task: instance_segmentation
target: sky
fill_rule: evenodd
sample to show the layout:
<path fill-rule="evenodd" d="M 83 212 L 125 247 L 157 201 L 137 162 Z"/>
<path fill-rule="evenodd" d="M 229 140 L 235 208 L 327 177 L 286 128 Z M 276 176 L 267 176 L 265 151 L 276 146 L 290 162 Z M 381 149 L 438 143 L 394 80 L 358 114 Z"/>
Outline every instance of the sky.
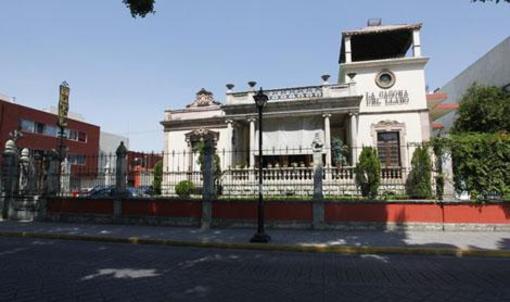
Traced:
<path fill-rule="evenodd" d="M 248 81 L 257 81 L 264 89 L 321 84 L 321 74 L 331 74 L 334 82 L 337 78 L 341 31 L 364 27 L 368 18 L 382 18 L 383 24 L 396 24 L 422 22 L 422 54 L 431 58 L 426 69 L 427 86 L 432 90 L 445 84 L 510 34 L 510 3 L 473 3 L 469 0 L 318 0 L 314 1 L 296 0 L 156 0 L 156 14 L 134 20 L 120 0 L 0 0 L 0 93 L 16 98 L 17 103 L 40 109 L 58 105 L 58 85 L 65 79 L 71 86 L 70 111 L 82 114 L 89 123 L 99 125 L 103 131 L 129 136 L 131 151 L 161 151 L 163 147 L 163 131 L 160 122 L 166 109 L 179 109 L 192 102 L 196 92 L 202 88 L 212 91 L 219 102 L 223 101 L 227 83 L 236 84 L 235 90 L 246 90 Z"/>

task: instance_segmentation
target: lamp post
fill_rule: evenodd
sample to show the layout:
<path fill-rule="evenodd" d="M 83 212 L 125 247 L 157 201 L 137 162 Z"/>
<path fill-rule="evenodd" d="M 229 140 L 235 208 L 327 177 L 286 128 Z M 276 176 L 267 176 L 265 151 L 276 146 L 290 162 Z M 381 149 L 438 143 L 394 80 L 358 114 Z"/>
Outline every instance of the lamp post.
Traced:
<path fill-rule="evenodd" d="M 258 190 L 259 194 L 257 210 L 257 231 L 254 235 L 250 240 L 250 242 L 259 243 L 266 243 L 270 241 L 271 237 L 265 233 L 264 222 L 264 212 L 263 189 L 263 182 L 262 171 L 263 161 L 262 140 L 263 122 L 262 115 L 263 109 L 266 104 L 268 100 L 268 96 L 264 93 L 262 88 L 253 97 L 257 108 L 258 114 L 259 141 L 258 172 L 259 187 Z"/>

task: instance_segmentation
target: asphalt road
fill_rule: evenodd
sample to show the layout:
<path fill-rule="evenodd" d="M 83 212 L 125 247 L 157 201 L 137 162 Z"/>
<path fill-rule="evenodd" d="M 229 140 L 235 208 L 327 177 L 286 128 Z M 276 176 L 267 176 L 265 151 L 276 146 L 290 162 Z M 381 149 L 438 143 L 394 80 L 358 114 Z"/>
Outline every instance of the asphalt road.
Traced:
<path fill-rule="evenodd" d="M 351 256 L 328 254 L 297 253 L 204 249 L 177 247 L 99 243 L 93 242 L 0 238 L 0 301 L 265 301 L 502 301 L 510 301 L 510 259 L 496 258 L 465 258 L 430 256 L 397 256 L 365 255 Z"/>

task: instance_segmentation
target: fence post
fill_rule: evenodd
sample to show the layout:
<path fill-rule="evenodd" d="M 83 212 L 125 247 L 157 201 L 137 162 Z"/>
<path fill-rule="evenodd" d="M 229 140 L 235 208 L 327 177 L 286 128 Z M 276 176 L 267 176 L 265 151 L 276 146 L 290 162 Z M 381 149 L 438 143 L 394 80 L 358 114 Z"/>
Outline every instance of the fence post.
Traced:
<path fill-rule="evenodd" d="M 17 148 L 14 140 L 10 139 L 6 142 L 4 151 L 2 155 L 2 170 L 2 182 L 3 186 L 2 195 L 2 219 L 8 219 L 11 214 L 12 210 L 12 204 L 15 193 L 16 194 L 18 187 L 18 168 L 19 170 Z"/>
<path fill-rule="evenodd" d="M 313 206 L 313 221 L 312 225 L 314 229 L 319 229 L 323 227 L 324 223 L 324 214 L 323 175 L 324 175 L 322 159 L 322 154 L 323 146 L 317 133 L 312 144 L 313 152 L 313 177 L 314 181 Z"/>
<path fill-rule="evenodd" d="M 201 226 L 204 230 L 210 228 L 212 217 L 212 201 L 216 195 L 215 193 L 214 174 L 215 176 L 214 153 L 214 143 L 212 139 L 206 139 L 204 143 L 204 156 L 203 179 L 202 212 L 202 217 Z"/>
<path fill-rule="evenodd" d="M 61 165 L 60 170 L 61 168 L 60 179 L 60 192 L 61 196 L 64 196 L 71 193 L 71 181 L 70 183 L 71 177 L 71 164 L 66 157 L 62 162 L 61 160 Z"/>
<path fill-rule="evenodd" d="M 122 140 L 120 144 L 116 150 L 116 179 L 114 206 L 114 217 L 119 218 L 122 214 L 122 200 L 127 194 L 127 153 L 128 151 Z"/>
<path fill-rule="evenodd" d="M 453 176 L 453 164 L 451 154 L 450 152 L 445 153 L 440 160 L 442 160 L 442 172 L 444 176 L 444 178 L 443 199 L 448 200 L 455 200 L 456 195 L 455 192 Z"/>
<path fill-rule="evenodd" d="M 45 192 L 47 196 L 53 196 L 57 195 L 58 191 L 59 183 L 59 173 L 60 165 L 59 154 L 54 150 L 52 150 L 47 153 L 46 160 L 46 172 L 45 183 L 44 188 L 45 186 Z"/>

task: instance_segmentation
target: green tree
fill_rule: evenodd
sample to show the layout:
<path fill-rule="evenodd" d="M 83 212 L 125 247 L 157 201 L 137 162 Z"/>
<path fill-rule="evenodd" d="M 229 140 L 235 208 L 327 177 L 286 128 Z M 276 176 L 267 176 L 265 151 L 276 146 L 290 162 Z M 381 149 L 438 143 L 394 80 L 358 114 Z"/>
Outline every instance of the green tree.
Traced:
<path fill-rule="evenodd" d="M 199 154 L 197 161 L 198 165 L 199 164 L 202 175 L 204 175 L 205 163 L 204 164 L 205 158 L 205 143 L 203 142 L 199 142 L 195 147 Z M 215 183 L 221 176 L 221 172 L 220 159 L 217 153 L 214 153 L 213 157 L 214 171 L 214 177 Z"/>
<path fill-rule="evenodd" d="M 147 14 L 151 13 L 155 13 L 154 7 L 155 1 L 156 0 L 122 0 L 123 2 L 129 9 L 133 18 L 139 17 L 144 18 Z"/>
<path fill-rule="evenodd" d="M 474 84 L 467 91 L 460 102 L 458 112 L 458 116 L 452 129 L 452 133 L 471 132 L 477 132 L 492 133 L 500 131 L 505 131 L 510 132 L 510 95 L 497 87 L 491 87 L 481 86 Z"/>
<path fill-rule="evenodd" d="M 414 152 L 411 162 L 411 171 L 406 181 L 406 194 L 413 198 L 430 198 L 432 194 L 431 176 L 432 170 L 432 166 L 430 157 L 428 151 L 426 147 L 418 146 Z"/>
<path fill-rule="evenodd" d="M 363 147 L 362 151 L 360 155 L 359 161 L 355 168 L 355 181 L 357 185 L 360 189 L 363 196 L 367 197 L 372 199 L 377 197 L 378 192 L 378 188 L 380 184 L 380 178 L 381 166 L 380 161 L 378 157 L 376 149 L 372 147 Z"/>
<path fill-rule="evenodd" d="M 161 195 L 161 189 L 163 174 L 163 163 L 160 159 L 154 166 L 154 175 L 153 184 L 154 194 L 157 195 Z"/>
<path fill-rule="evenodd" d="M 472 198 L 487 199 L 490 194 L 497 194 L 503 196 L 510 193 L 510 135 L 501 131 L 500 133 L 465 133 L 458 135 L 450 135 L 451 141 L 450 148 L 452 156 L 455 187 L 458 192 L 466 191 L 469 192 Z"/>

